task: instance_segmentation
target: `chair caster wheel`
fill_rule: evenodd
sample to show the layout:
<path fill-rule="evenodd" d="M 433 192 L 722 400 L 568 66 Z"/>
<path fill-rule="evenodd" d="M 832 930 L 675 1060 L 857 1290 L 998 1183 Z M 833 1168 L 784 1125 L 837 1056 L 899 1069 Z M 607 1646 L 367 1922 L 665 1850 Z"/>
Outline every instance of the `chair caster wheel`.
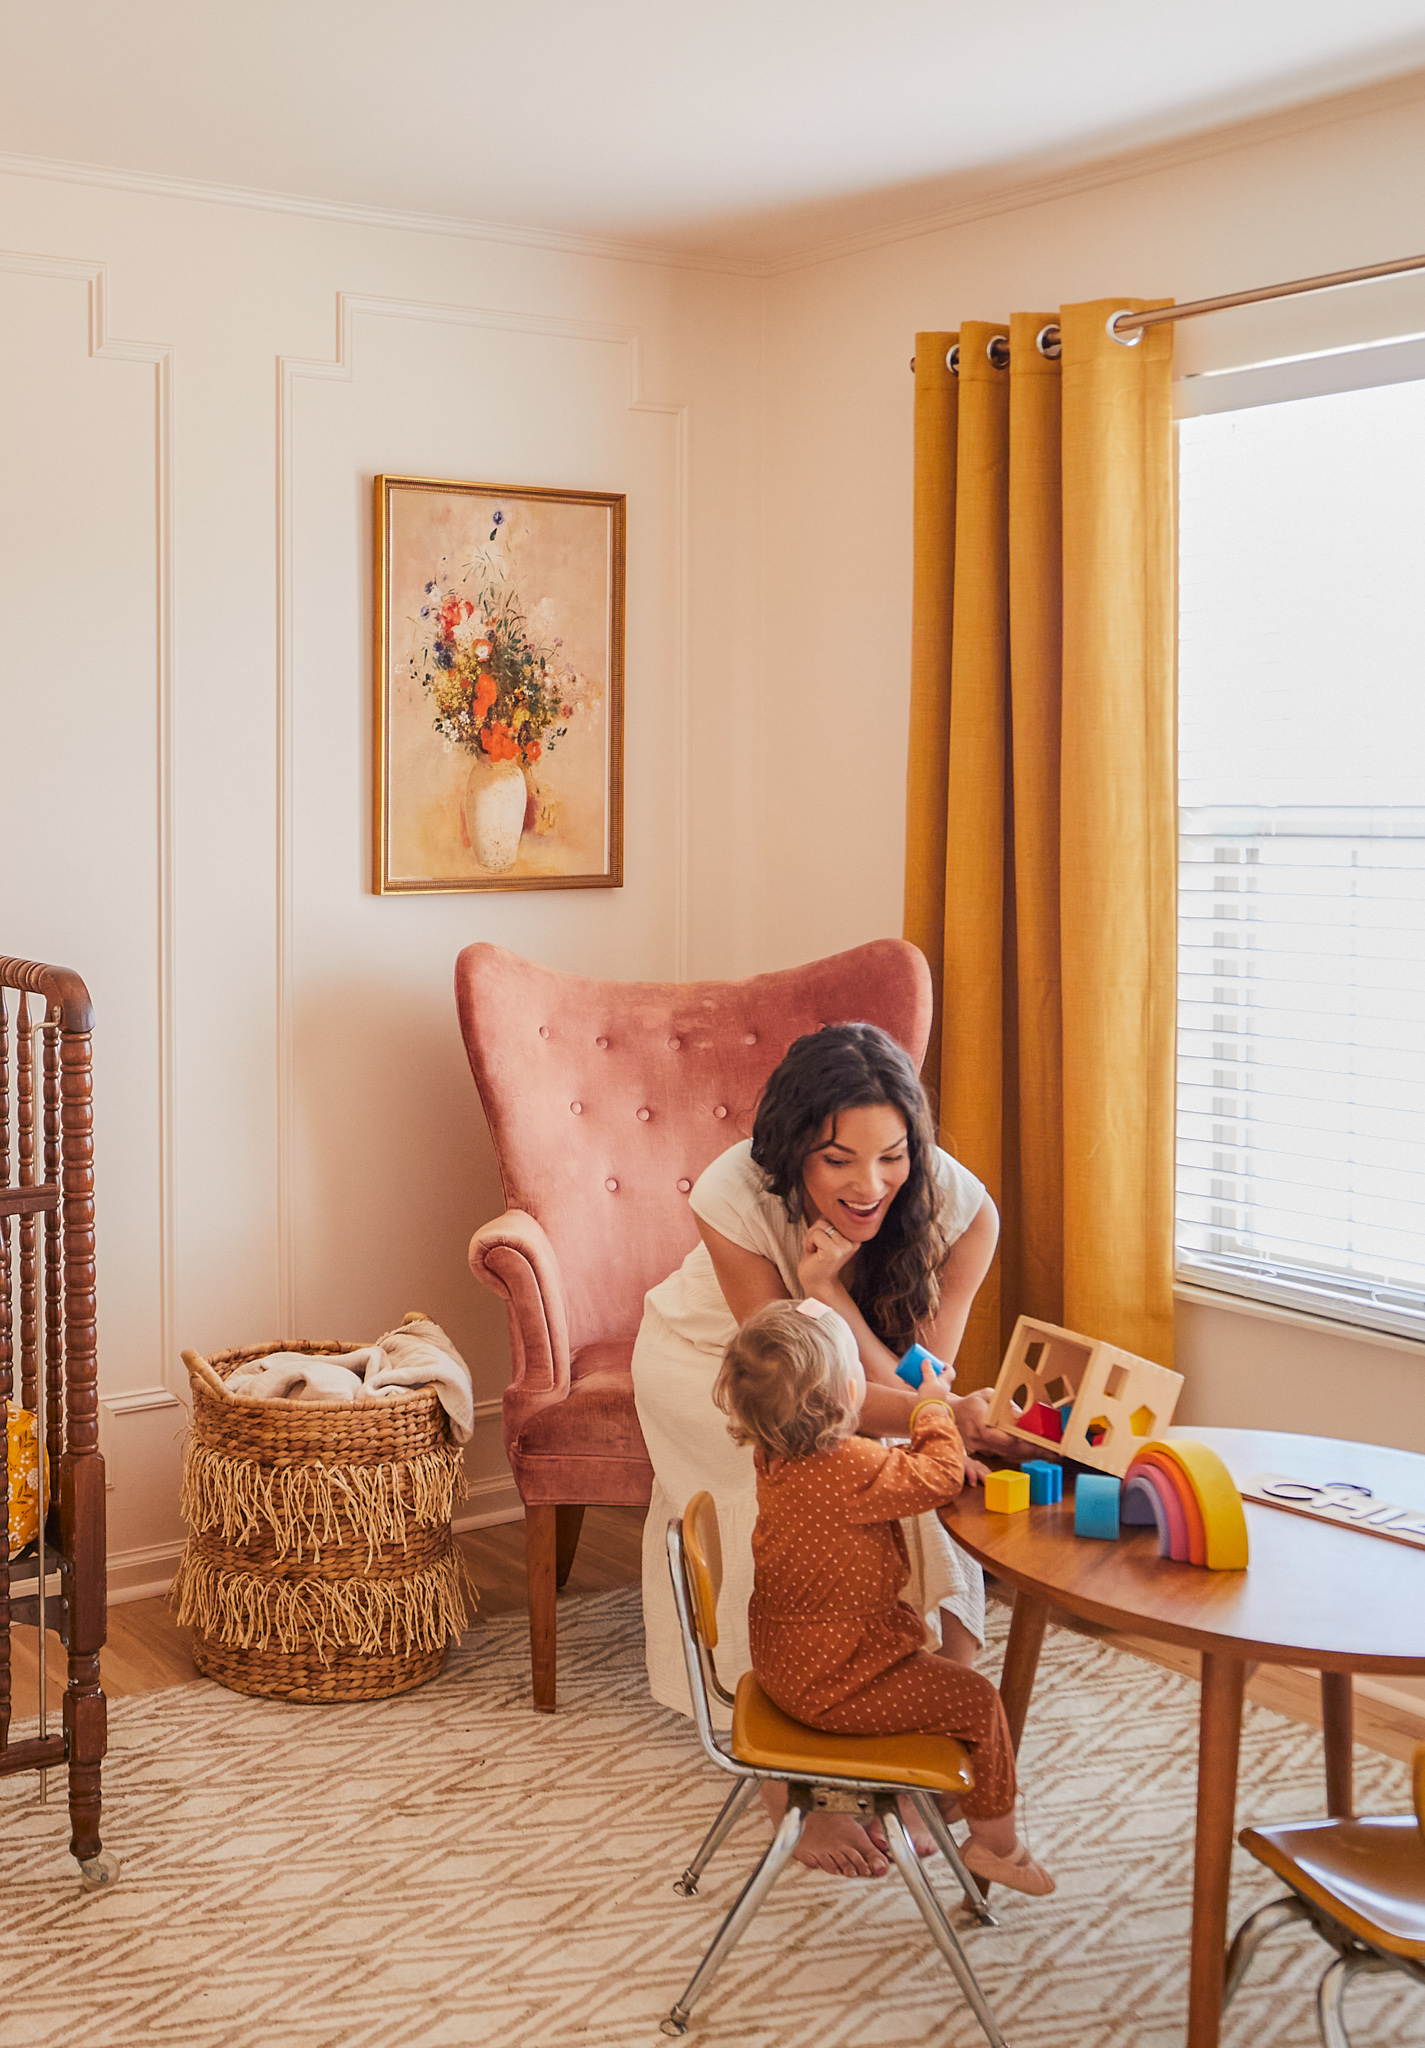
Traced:
<path fill-rule="evenodd" d="M 675 1893 L 681 1896 L 690 1898 L 698 1896 L 698 1882 L 696 1878 L 690 1878 L 686 1876 L 674 1881 L 673 1886 Z"/>
<path fill-rule="evenodd" d="M 121 1868 L 120 1860 L 112 1852 L 101 1851 L 95 1856 L 80 1863 L 79 1872 L 81 1885 L 84 1890 L 93 1892 L 112 1888 L 118 1880 Z"/>
<path fill-rule="evenodd" d="M 688 2028 L 688 2022 L 684 2019 L 680 2019 L 674 2014 L 669 2014 L 660 2023 L 660 2030 L 665 2036 L 680 2037 L 686 2035 Z"/>

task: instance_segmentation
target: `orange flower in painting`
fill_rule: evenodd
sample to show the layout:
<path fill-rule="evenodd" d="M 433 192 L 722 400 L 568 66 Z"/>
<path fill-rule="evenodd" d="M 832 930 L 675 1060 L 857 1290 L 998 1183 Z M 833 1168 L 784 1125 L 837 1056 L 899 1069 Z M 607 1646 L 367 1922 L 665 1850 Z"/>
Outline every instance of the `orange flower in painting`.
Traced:
<path fill-rule="evenodd" d="M 532 765 L 540 759 L 542 750 L 538 740 L 531 740 L 526 743 L 524 751 L 526 762 Z"/>
<path fill-rule="evenodd" d="M 492 761 L 499 762 L 516 758 L 519 750 L 507 727 L 498 722 L 483 730 L 480 743 Z"/>
<path fill-rule="evenodd" d="M 478 679 L 472 697 L 471 716 L 477 725 L 483 718 L 497 696 L 497 686 L 492 676 L 483 673 Z"/>

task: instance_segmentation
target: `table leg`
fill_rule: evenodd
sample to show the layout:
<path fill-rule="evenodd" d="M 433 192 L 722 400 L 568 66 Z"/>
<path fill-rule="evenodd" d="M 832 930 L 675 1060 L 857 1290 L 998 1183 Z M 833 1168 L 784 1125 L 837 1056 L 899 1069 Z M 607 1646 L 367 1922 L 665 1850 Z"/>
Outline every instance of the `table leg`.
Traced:
<path fill-rule="evenodd" d="M 1236 1786 L 1245 1672 L 1242 1660 L 1205 1652 L 1202 1657 L 1196 1833 L 1187 2048 L 1217 2048 L 1221 2015 L 1231 1858 L 1234 1831 Z"/>
<path fill-rule="evenodd" d="M 1044 1597 L 1021 1590 L 1016 1593 L 999 1690 L 1014 1748 L 1018 1751 L 1030 1701 L 1049 1610 L 1049 1602 Z"/>
<path fill-rule="evenodd" d="M 1333 1817 L 1353 1818 L 1353 1686 L 1351 1673 L 1322 1670 L 1321 1685 L 1328 1814 Z"/>

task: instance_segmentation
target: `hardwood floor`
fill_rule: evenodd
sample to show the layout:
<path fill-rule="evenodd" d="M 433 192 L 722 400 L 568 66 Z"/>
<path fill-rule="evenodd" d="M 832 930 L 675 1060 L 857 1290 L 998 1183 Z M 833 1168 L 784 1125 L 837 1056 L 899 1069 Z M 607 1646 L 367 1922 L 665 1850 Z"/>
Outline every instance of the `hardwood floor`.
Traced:
<path fill-rule="evenodd" d="M 154 1599 L 110 1608 L 107 1646 L 102 1654 L 102 1685 L 111 1700 L 129 1697 L 190 1683 L 197 1675 L 188 1650 L 187 1631 L 179 1628 L 165 1599 Z M 642 1509 L 593 1507 L 587 1510 L 566 1594 L 602 1592 L 639 1583 L 643 1513 Z M 480 1614 L 485 1618 L 526 1609 L 523 1524 L 515 1522 L 462 1533 L 457 1538 L 481 1595 Z M 1248 1680 L 1247 1697 L 1310 1726 L 1321 1726 L 1320 1687 L 1314 1675 L 1278 1666 L 1259 1666 Z M 1408 1761 L 1425 1734 L 1422 1718 L 1370 1699 L 1356 1690 L 1356 1739 L 1369 1747 Z M 16 1628 L 12 1638 L 13 1713 L 18 1720 L 36 1712 L 37 1676 L 36 1631 Z M 1197 1654 L 1141 1639 L 1108 1636 L 1120 1649 L 1197 1679 Z M 48 1665 L 48 1697 L 56 1722 L 64 1685 L 64 1647 L 52 1635 Z M 1083 1624 L 1081 1633 L 1103 1636 L 1107 1633 Z"/>
<path fill-rule="evenodd" d="M 107 1645 L 101 1655 L 102 1685 L 110 1700 L 150 1693 L 193 1682 L 198 1676 L 188 1650 L 188 1631 L 178 1627 L 166 1598 L 115 1605 L 109 1609 Z M 643 1509 L 592 1507 L 587 1510 L 566 1594 L 599 1592 L 639 1583 Z M 526 1609 L 526 1586 L 523 1523 L 516 1522 L 465 1532 L 456 1537 L 480 1595 L 480 1614 L 485 1618 Z M 17 1720 L 33 1716 L 37 1709 L 37 1630 L 16 1627 L 12 1634 L 12 1712 Z M 65 1651 L 57 1636 L 50 1633 L 47 1662 L 47 1694 L 56 1725 L 65 1682 Z"/>

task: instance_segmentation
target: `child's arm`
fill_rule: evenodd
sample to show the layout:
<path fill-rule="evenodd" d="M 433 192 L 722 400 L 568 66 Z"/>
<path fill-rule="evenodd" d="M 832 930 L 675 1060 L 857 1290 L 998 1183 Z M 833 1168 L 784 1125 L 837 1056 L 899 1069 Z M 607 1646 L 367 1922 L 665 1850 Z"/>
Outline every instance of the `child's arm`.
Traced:
<path fill-rule="evenodd" d="M 856 1525 L 896 1520 L 935 1509 L 958 1497 L 964 1478 L 965 1450 L 951 1411 L 940 1399 L 920 1404 L 912 1418 L 912 1437 L 909 1449 L 888 1449 L 863 1438 L 851 1439 L 842 1452 L 854 1445 L 856 1470 L 847 1504 L 847 1519 Z"/>

